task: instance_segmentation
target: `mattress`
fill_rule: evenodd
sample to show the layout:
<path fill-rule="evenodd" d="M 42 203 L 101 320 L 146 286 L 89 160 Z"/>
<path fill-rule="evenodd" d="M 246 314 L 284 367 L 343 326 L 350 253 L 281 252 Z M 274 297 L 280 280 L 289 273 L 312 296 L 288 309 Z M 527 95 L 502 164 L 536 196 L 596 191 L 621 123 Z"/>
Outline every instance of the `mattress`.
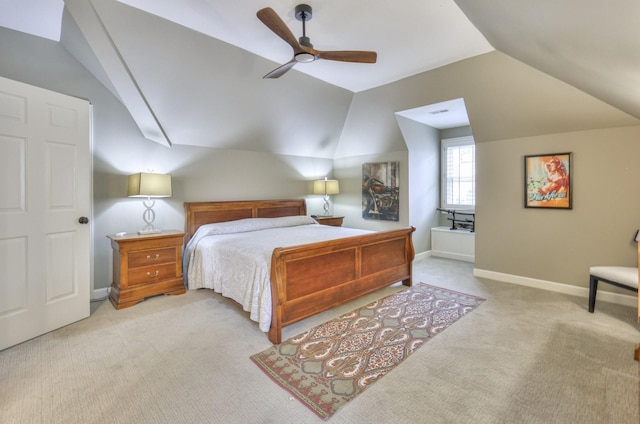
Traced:
<path fill-rule="evenodd" d="M 237 302 L 250 316 L 252 320 L 258 322 L 261 331 L 268 331 L 271 323 L 272 301 L 270 278 L 271 258 L 273 250 L 278 247 L 287 247 L 370 233 L 370 231 L 340 227 L 320 225 L 313 218 L 305 216 L 291 216 L 293 217 L 245 219 L 201 226 L 185 248 L 185 275 L 188 289 L 211 289 Z"/>

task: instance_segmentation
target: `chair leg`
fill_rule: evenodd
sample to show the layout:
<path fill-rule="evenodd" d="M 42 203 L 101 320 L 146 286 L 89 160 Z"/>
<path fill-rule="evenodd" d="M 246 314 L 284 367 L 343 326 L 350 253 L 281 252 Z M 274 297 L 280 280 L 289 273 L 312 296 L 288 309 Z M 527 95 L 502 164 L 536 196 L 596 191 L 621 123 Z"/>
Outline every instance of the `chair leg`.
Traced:
<path fill-rule="evenodd" d="M 588 309 L 590 313 L 593 313 L 595 308 L 596 292 L 597 292 L 598 280 L 595 276 L 590 276 L 590 285 L 589 294 Z"/>

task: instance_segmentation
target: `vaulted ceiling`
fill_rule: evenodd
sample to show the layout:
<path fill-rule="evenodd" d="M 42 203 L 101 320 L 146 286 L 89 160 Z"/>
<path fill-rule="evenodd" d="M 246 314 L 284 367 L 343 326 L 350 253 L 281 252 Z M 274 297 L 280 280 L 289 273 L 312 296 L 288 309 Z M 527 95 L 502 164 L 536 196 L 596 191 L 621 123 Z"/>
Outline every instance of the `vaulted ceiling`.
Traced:
<path fill-rule="evenodd" d="M 313 9 L 312 19 L 306 24 L 306 32 L 318 50 L 375 50 L 379 56 L 375 66 L 356 65 L 348 63 L 319 61 L 309 65 L 297 65 L 296 70 L 354 92 L 360 91 L 388 83 L 463 59 L 494 50 L 452 0 L 434 0 L 427 2 L 416 0 L 406 0 L 401 3 L 375 0 L 324 0 L 320 2 L 306 1 Z M 302 35 L 302 23 L 294 18 L 294 8 L 301 0 L 246 0 L 240 1 L 208 0 L 116 0 L 121 3 L 202 33 L 278 63 L 284 63 L 291 58 L 291 48 L 256 18 L 256 11 L 266 7 L 273 8 L 297 38 Z M 0 6 L 11 12 L 0 15 L 0 25 L 59 41 L 61 18 L 65 0 L 22 0 L 17 4 L 11 0 L 0 0 Z M 91 0 L 99 14 L 102 0 Z M 130 28 L 133 33 L 144 29 Z M 260 77 L 271 69 L 265 68 Z"/>
<path fill-rule="evenodd" d="M 568 0 L 561 2 L 495 0 L 489 3 L 470 0 L 405 0 L 397 3 L 379 0 L 344 0 L 307 1 L 313 8 L 313 17 L 305 29 L 318 50 L 374 50 L 379 54 L 376 65 L 327 61 L 299 64 L 278 80 L 262 80 L 263 75 L 291 58 L 291 48 L 256 18 L 257 9 L 272 7 L 297 37 L 301 35 L 301 24 L 294 16 L 295 0 L 247 0 L 239 2 L 220 0 L 29 0 L 0 0 L 0 25 L 52 39 L 57 39 L 125 105 L 146 138 L 168 145 L 182 144 L 263 151 L 302 156 L 332 157 L 355 98 L 360 94 L 415 75 L 497 50 L 637 119 L 640 113 L 640 2 L 629 0 Z"/>

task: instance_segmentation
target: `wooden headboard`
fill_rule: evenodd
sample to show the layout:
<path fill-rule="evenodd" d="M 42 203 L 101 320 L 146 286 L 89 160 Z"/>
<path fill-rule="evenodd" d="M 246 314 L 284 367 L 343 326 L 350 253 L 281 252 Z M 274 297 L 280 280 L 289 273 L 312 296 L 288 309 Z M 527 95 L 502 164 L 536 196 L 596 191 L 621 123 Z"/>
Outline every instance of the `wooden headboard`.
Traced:
<path fill-rule="evenodd" d="M 185 222 L 186 242 L 190 239 L 201 225 L 212 223 L 229 221 L 248 218 L 271 218 L 287 216 L 306 215 L 306 204 L 304 199 L 295 199 L 291 200 L 272 200 L 238 201 L 196 202 L 184 202 L 185 214 Z"/>

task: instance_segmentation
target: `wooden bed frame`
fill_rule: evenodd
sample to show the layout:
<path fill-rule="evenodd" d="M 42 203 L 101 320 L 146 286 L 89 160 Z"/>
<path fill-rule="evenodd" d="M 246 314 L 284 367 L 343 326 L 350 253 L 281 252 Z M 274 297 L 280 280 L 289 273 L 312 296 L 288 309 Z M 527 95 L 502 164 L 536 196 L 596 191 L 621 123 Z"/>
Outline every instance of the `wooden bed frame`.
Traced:
<path fill-rule="evenodd" d="M 271 343 L 280 344 L 283 327 L 400 281 L 408 287 L 412 284 L 412 262 L 415 256 L 412 240 L 413 226 L 400 229 L 290 247 L 281 247 L 274 249 L 271 262 L 272 320 L 268 336 Z M 304 200 L 265 200 L 252 201 L 185 202 L 186 224 L 186 241 L 192 237 L 200 225 L 249 218 L 306 215 L 306 205 Z"/>

